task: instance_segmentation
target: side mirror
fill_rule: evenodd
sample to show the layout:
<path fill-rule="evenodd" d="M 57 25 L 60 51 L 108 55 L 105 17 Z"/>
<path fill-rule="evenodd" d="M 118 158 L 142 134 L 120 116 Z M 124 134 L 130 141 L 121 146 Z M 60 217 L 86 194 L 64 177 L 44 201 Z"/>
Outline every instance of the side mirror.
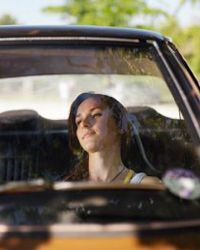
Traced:
<path fill-rule="evenodd" d="M 184 199 L 191 200 L 199 199 L 200 197 L 200 177 L 199 177 L 190 170 L 180 168 L 176 168 L 167 171 L 162 178 L 163 182 L 170 192 L 179 197 Z"/>

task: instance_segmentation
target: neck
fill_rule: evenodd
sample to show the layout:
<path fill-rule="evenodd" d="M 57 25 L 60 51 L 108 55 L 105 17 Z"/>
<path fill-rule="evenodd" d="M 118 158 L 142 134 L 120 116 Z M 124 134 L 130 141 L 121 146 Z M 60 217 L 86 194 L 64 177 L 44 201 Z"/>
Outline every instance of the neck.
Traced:
<path fill-rule="evenodd" d="M 118 174 L 125 168 L 123 164 L 120 156 L 120 152 L 116 153 L 117 152 L 113 153 L 109 152 L 110 153 L 102 152 L 98 152 L 89 155 L 89 176 L 90 180 L 97 182 L 110 182 L 114 179 L 118 177 Z"/>

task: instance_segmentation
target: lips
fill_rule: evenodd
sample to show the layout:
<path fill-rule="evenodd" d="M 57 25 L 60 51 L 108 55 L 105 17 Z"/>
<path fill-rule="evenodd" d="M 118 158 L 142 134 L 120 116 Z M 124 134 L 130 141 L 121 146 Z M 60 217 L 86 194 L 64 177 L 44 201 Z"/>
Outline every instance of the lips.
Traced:
<path fill-rule="evenodd" d="M 88 131 L 85 133 L 84 134 L 82 137 L 82 141 L 83 140 L 89 137 L 94 134 L 94 131 Z"/>

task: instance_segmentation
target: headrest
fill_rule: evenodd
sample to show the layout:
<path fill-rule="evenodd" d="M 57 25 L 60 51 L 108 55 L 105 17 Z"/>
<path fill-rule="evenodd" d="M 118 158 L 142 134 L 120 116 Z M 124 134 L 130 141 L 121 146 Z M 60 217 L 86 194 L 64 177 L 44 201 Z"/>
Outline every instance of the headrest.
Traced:
<path fill-rule="evenodd" d="M 27 110 L 16 110 L 8 111 L 0 113 L 0 129 L 3 130 L 27 130 L 34 130 L 38 128 L 38 124 L 39 116 L 37 112 L 33 110 Z"/>

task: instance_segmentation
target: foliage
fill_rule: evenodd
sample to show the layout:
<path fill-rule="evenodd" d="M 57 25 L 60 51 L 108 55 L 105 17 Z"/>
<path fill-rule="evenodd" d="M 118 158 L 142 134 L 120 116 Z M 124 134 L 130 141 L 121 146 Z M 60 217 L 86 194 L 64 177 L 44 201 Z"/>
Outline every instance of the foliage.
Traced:
<path fill-rule="evenodd" d="M 196 26 L 187 27 L 189 28 L 183 30 L 182 33 L 181 37 L 176 37 L 177 43 L 180 47 L 182 52 L 186 59 L 189 63 L 191 67 L 196 74 L 199 80 L 200 78 L 200 24 L 199 26 L 195 25 Z"/>
<path fill-rule="evenodd" d="M 96 25 L 111 26 L 126 26 L 126 27 L 130 26 L 132 21 L 134 17 L 143 16 L 153 17 L 153 18 L 167 15 L 165 11 L 154 7 L 154 8 L 149 7 L 149 6 L 145 0 L 100 0 L 102 1 L 96 0 L 66 0 L 65 5 L 61 6 L 49 6 L 42 10 L 46 11 L 46 12 L 62 14 L 61 15 L 66 18 L 67 23 L 78 24 Z"/>
<path fill-rule="evenodd" d="M 0 25 L 10 25 L 17 24 L 17 20 L 15 18 L 8 14 L 4 14 L 4 15 L 0 17 Z"/>
<path fill-rule="evenodd" d="M 181 27 L 175 19 L 171 19 L 166 25 L 161 27 L 159 31 L 167 36 L 171 37 L 173 41 L 176 45 L 181 53 L 189 64 L 194 72 L 200 80 L 200 25 L 194 25 L 189 27 L 185 27 L 185 28 Z"/>

